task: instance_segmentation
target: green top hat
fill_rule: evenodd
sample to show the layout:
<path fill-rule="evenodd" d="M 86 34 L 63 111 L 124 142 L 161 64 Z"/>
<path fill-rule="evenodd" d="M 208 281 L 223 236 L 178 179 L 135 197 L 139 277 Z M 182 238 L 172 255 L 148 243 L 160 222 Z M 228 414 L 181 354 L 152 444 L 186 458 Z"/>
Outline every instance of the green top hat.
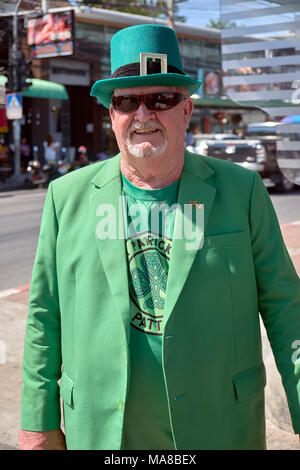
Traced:
<path fill-rule="evenodd" d="M 191 95 L 198 89 L 202 82 L 192 78 L 184 73 L 177 39 L 174 30 L 168 27 L 160 25 L 144 24 L 123 29 L 118 32 L 112 37 L 111 44 L 111 78 L 96 81 L 93 86 L 91 92 L 91 96 L 96 96 L 105 107 L 109 109 L 113 90 L 117 88 L 125 88 L 143 86 L 179 86 L 188 88 Z"/>

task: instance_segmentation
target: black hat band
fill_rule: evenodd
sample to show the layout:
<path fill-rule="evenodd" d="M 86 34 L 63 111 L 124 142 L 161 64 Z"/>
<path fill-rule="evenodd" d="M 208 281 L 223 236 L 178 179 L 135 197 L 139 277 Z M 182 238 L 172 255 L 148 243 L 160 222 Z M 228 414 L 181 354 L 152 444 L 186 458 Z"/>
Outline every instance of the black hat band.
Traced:
<path fill-rule="evenodd" d="M 140 62 L 136 62 L 138 63 L 134 63 L 122 66 L 115 70 L 111 78 L 117 78 L 133 76 L 140 76 Z M 158 61 L 151 61 L 153 60 L 147 62 L 147 75 L 152 74 L 156 74 L 161 73 L 161 63 Z M 167 73 L 174 73 L 183 75 L 187 75 L 179 69 L 171 65 L 167 65 Z"/>

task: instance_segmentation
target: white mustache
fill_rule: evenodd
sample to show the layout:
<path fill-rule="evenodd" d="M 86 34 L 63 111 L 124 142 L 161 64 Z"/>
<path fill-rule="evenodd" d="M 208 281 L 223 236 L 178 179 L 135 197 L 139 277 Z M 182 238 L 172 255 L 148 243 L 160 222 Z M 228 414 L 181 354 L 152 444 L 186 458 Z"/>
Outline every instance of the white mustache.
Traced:
<path fill-rule="evenodd" d="M 137 158 L 152 157 L 157 157 L 163 153 L 166 149 L 168 145 L 168 141 L 164 127 L 155 120 L 150 120 L 144 123 L 139 121 L 135 121 L 129 126 L 126 142 L 127 149 L 129 153 L 133 156 Z M 145 131 L 157 130 L 162 131 L 163 143 L 157 147 L 152 147 L 151 149 L 147 149 L 147 153 L 144 149 L 140 149 L 138 145 L 132 144 L 132 140 L 133 134 L 137 130 L 142 132 Z"/>
<path fill-rule="evenodd" d="M 164 134 L 164 130 L 163 128 L 160 124 L 153 120 L 151 120 L 146 123 L 143 123 L 139 121 L 136 121 L 132 123 L 128 131 L 129 134 L 135 131 L 136 130 L 142 131 L 161 130 Z"/>

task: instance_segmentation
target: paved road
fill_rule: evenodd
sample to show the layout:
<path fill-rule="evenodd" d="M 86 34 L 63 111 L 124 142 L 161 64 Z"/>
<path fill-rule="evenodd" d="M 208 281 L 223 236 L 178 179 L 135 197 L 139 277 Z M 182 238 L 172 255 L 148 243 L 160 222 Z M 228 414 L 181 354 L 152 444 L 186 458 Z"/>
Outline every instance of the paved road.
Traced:
<path fill-rule="evenodd" d="M 32 267 L 38 238 L 41 214 L 45 196 L 45 190 L 36 189 L 36 190 L 1 192 L 0 195 L 0 258 L 1 262 L 0 277 L 0 290 L 1 290 L 30 283 Z"/>

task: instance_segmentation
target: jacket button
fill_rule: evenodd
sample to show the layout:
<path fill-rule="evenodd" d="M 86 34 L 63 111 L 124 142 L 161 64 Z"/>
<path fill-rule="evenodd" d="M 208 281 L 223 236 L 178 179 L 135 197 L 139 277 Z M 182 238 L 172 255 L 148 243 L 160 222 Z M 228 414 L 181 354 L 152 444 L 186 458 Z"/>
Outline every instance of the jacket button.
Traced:
<path fill-rule="evenodd" d="M 170 339 L 175 337 L 177 335 L 175 334 L 169 334 L 165 336 L 166 339 Z"/>
<path fill-rule="evenodd" d="M 120 400 L 118 406 L 118 408 L 121 412 L 123 410 L 124 406 L 124 401 Z"/>
<path fill-rule="evenodd" d="M 174 396 L 173 399 L 175 401 L 179 399 L 184 398 L 184 397 L 183 393 L 182 395 Z"/>

